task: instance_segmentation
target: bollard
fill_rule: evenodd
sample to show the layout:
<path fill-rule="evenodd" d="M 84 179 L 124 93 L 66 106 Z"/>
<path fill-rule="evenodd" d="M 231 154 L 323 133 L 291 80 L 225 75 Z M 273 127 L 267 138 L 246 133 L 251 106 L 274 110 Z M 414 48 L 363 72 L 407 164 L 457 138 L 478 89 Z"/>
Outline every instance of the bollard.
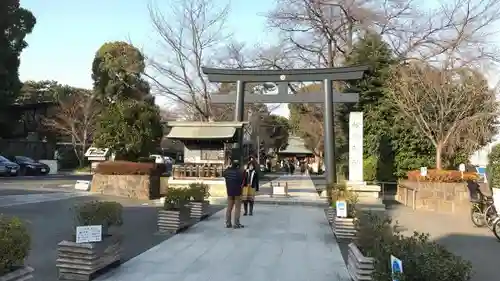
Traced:
<path fill-rule="evenodd" d="M 273 187 L 274 189 L 273 184 L 271 181 L 270 186 L 271 190 L 270 191 L 270 195 L 269 193 L 270 197 L 273 197 Z"/>
<path fill-rule="evenodd" d="M 285 191 L 285 196 L 288 197 L 289 196 L 288 193 L 288 182 L 285 182 L 285 189 L 284 187 Z"/>
<path fill-rule="evenodd" d="M 280 186 L 280 182 L 278 180 L 277 185 L 279 188 Z"/>

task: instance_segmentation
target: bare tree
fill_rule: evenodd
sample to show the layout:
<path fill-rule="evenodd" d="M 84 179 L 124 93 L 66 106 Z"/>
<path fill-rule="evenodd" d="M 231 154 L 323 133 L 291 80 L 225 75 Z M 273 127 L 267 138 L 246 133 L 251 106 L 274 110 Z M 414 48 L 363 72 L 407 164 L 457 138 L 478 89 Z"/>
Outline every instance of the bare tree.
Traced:
<path fill-rule="evenodd" d="M 409 122 L 413 123 L 418 131 L 429 139 L 436 149 L 436 169 L 442 169 L 442 157 L 445 152 L 451 153 L 458 148 L 463 149 L 465 144 L 473 146 L 466 152 L 471 152 L 487 142 L 497 131 L 495 124 L 498 116 L 498 105 L 495 98 L 496 91 L 491 90 L 488 86 L 487 82 L 482 75 L 468 68 L 445 69 L 433 67 L 428 64 L 416 63 L 397 66 L 388 82 L 394 104 L 399 111 Z"/>
<path fill-rule="evenodd" d="M 95 127 L 101 108 L 94 95 L 85 91 L 83 92 L 75 93 L 65 98 L 59 100 L 59 104 L 57 112 L 53 115 L 42 120 L 42 123 L 51 130 L 63 136 L 66 136 L 70 138 L 76 156 L 77 156 L 80 166 L 82 166 L 84 161 L 84 154 L 95 131 Z"/>
<path fill-rule="evenodd" d="M 267 15 L 270 27 L 278 29 L 284 38 L 282 49 L 287 49 L 286 53 L 290 58 L 299 59 L 300 64 L 311 67 L 320 67 L 342 65 L 352 48 L 354 39 L 368 31 L 378 33 L 391 44 L 396 54 L 403 60 L 417 59 L 422 60 L 467 65 L 487 62 L 492 60 L 497 61 L 497 47 L 492 41 L 499 29 L 498 24 L 500 17 L 500 2 L 493 0 L 480 1 L 470 0 L 457 0 L 442 2 L 429 10 L 410 0 L 276 0 L 276 8 Z"/>
<path fill-rule="evenodd" d="M 168 13 L 163 13 L 154 4 L 149 5 L 150 16 L 154 27 L 160 39 L 159 45 L 162 55 L 157 54 L 148 57 L 149 62 L 155 73 L 146 74 L 152 82 L 156 93 L 165 96 L 182 105 L 188 107 L 190 111 L 194 112 L 204 120 L 208 120 L 212 117 L 210 99 L 210 93 L 217 89 L 208 82 L 202 71 L 201 67 L 205 65 L 213 65 L 213 57 L 215 57 L 222 44 L 228 40 L 230 36 L 225 31 L 225 25 L 230 5 L 219 7 L 214 0 L 172 0 Z"/>

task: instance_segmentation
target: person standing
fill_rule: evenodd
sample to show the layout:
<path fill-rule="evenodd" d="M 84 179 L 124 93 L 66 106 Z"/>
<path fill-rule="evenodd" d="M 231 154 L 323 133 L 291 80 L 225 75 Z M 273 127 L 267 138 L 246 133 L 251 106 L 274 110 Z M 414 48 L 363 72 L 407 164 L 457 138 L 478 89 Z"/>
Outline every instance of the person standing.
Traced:
<path fill-rule="evenodd" d="M 248 215 L 253 216 L 255 192 L 259 191 L 259 176 L 255 168 L 255 165 L 249 162 L 248 167 L 245 171 L 244 176 L 244 185 L 242 193 L 242 198 L 244 210 L 244 216 Z"/>
<path fill-rule="evenodd" d="M 241 203 L 242 188 L 244 181 L 244 177 L 243 173 L 240 169 L 239 161 L 233 160 L 230 167 L 224 171 L 224 176 L 226 184 L 227 198 L 228 206 L 227 204 L 225 223 L 227 228 L 243 228 L 244 226 L 240 223 Z M 233 210 L 234 208 L 234 215 L 233 220 L 234 224 L 231 223 L 231 219 Z"/>

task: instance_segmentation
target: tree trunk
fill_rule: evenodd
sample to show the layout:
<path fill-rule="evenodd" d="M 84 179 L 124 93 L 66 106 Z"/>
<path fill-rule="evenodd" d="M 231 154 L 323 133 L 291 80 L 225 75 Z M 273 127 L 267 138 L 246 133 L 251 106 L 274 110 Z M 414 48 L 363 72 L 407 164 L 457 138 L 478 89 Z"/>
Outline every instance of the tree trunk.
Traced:
<path fill-rule="evenodd" d="M 442 145 L 443 144 L 439 143 L 438 144 L 436 147 L 436 168 L 437 170 L 441 170 L 442 168 Z"/>

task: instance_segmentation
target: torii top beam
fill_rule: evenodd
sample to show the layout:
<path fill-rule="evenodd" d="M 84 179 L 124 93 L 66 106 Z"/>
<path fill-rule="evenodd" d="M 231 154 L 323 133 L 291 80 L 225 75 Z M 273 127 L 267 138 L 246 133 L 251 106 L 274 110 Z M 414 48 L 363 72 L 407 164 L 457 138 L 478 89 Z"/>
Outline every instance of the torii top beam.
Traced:
<path fill-rule="evenodd" d="M 225 69 L 202 67 L 202 71 L 207 77 L 210 82 L 233 82 L 237 81 L 252 82 L 288 82 L 311 81 L 321 81 L 327 79 L 333 81 L 341 81 L 361 79 L 364 73 L 369 68 L 366 66 L 355 66 L 351 67 L 326 68 L 308 69 L 297 69 L 275 70 L 261 70 Z"/>

